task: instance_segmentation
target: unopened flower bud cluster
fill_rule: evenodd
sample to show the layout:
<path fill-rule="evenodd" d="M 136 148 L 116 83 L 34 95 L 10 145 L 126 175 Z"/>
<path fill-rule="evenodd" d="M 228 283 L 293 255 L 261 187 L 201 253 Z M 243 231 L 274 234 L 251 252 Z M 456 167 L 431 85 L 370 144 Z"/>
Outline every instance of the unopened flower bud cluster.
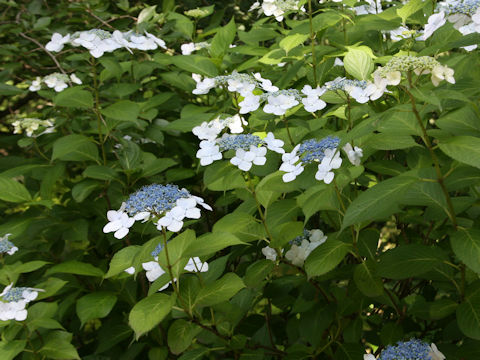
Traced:
<path fill-rule="evenodd" d="M 21 134 L 24 132 L 28 137 L 32 137 L 32 136 L 36 137 L 46 133 L 50 133 L 54 131 L 54 119 L 43 120 L 36 118 L 23 118 L 13 121 L 12 125 L 14 128 L 14 134 Z M 34 134 L 38 129 L 44 130 L 39 133 Z"/>
<path fill-rule="evenodd" d="M 450 83 L 454 84 L 455 80 L 453 76 L 454 70 L 438 62 L 435 58 L 427 56 L 422 56 L 418 57 L 412 56 L 397 56 L 399 57 L 394 57 L 383 67 L 379 67 L 373 74 L 374 78 L 387 80 L 386 81 L 388 85 L 398 85 L 401 81 L 402 77 L 402 73 L 413 71 L 416 75 L 431 74 L 431 80 L 434 86 L 438 86 L 441 81 L 444 80 Z"/>

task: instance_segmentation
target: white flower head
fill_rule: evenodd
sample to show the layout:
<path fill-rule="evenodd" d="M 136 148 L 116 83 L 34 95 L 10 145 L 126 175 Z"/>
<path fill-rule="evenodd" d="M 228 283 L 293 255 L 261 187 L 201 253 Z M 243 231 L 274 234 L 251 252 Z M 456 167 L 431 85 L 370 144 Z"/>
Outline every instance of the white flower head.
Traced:
<path fill-rule="evenodd" d="M 423 40 L 427 40 L 435 31 L 444 25 L 446 21 L 445 16 L 445 14 L 442 10 L 442 12 L 434 14 L 429 17 L 428 22 L 425 26 L 424 34 L 423 34 L 422 38 Z"/>
<path fill-rule="evenodd" d="M 281 154 L 285 153 L 284 149 L 283 148 L 284 142 L 281 140 L 275 138 L 273 133 L 269 132 L 265 138 L 262 140 L 265 142 L 268 149 Z"/>
<path fill-rule="evenodd" d="M 432 360 L 445 360 L 446 358 L 438 349 L 436 345 L 433 342 L 430 346 L 430 349 L 429 354 Z"/>
<path fill-rule="evenodd" d="M 361 162 L 361 158 L 363 157 L 363 150 L 355 145 L 354 149 L 351 144 L 347 143 L 343 148 L 343 149 L 347 155 L 348 158 L 351 163 L 356 166 L 359 166 Z"/>
<path fill-rule="evenodd" d="M 277 257 L 277 253 L 276 250 L 268 246 L 265 247 L 261 249 L 262 253 L 266 258 L 267 260 L 276 261 Z"/>
<path fill-rule="evenodd" d="M 212 164 L 214 161 L 222 159 L 222 155 L 220 151 L 219 147 L 215 142 L 211 141 L 204 140 L 200 142 L 200 149 L 196 152 L 196 157 L 200 159 L 200 165 L 204 166 Z"/>
<path fill-rule="evenodd" d="M 254 111 L 258 109 L 260 105 L 260 96 L 255 95 L 251 94 L 252 95 L 245 96 L 243 100 L 238 104 L 240 108 L 240 114 L 246 114 Z"/>
<path fill-rule="evenodd" d="M 237 149 L 234 157 L 230 161 L 233 165 L 237 166 L 241 170 L 246 171 L 250 170 L 253 164 L 258 165 L 264 165 L 266 161 L 266 157 L 265 157 L 267 150 L 265 147 L 258 147 L 251 145 L 248 151 L 241 149 Z"/>
<path fill-rule="evenodd" d="M 118 211 L 112 210 L 107 211 L 107 219 L 110 221 L 104 226 L 103 231 L 105 233 L 114 232 L 114 237 L 118 239 L 124 238 L 129 232 L 129 228 L 133 226 L 135 219 L 128 216 L 128 214 L 124 212 L 125 208 L 125 203 L 122 203 L 121 207 Z"/>
<path fill-rule="evenodd" d="M 160 266 L 157 261 L 151 261 L 142 264 L 143 269 L 146 270 L 146 275 L 149 282 L 153 282 L 165 273 L 165 272 Z"/>
<path fill-rule="evenodd" d="M 188 260 L 188 262 L 184 268 L 186 270 L 190 272 L 207 272 L 209 268 L 207 261 L 202 263 L 202 262 L 199 257 L 193 257 Z"/>
<path fill-rule="evenodd" d="M 333 180 L 334 176 L 333 169 L 337 169 L 341 166 L 342 160 L 340 157 L 340 152 L 335 149 L 325 149 L 325 155 L 321 162 L 318 166 L 318 170 L 315 176 L 316 179 L 320 181 L 323 180 L 326 184 L 330 184 Z"/>

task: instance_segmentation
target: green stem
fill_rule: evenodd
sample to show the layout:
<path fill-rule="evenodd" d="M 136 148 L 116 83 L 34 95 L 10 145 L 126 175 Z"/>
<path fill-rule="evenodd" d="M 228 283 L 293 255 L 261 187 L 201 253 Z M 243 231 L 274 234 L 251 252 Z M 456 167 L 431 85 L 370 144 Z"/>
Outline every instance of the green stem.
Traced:
<path fill-rule="evenodd" d="M 247 172 L 247 176 L 250 189 L 250 191 L 252 194 L 255 200 L 262 224 L 264 226 L 268 241 L 270 243 L 273 239 L 267 225 L 265 215 L 263 211 L 256 195 L 255 188 L 255 186 L 254 186 L 251 178 L 249 172 Z"/>
<path fill-rule="evenodd" d="M 283 119 L 285 123 L 285 125 L 289 139 L 290 142 L 292 146 L 295 146 L 295 144 L 293 140 L 292 136 L 290 132 L 288 124 L 288 120 L 286 116 L 284 115 L 283 114 Z"/>
<path fill-rule="evenodd" d="M 444 182 L 444 178 L 441 171 L 439 162 L 437 157 L 432 147 L 432 145 L 420 115 L 416 106 L 415 98 L 414 97 L 410 90 L 413 86 L 412 85 L 411 71 L 407 75 L 408 79 L 409 87 L 406 91 L 410 99 L 412 107 L 413 112 L 421 129 L 423 134 L 422 139 L 428 149 L 434 164 L 435 169 L 437 177 L 437 181 L 441 187 L 442 191 L 444 194 L 447 203 L 448 209 L 447 213 L 455 229 L 457 229 L 457 223 L 455 214 L 452 202 L 449 194 Z"/>
<path fill-rule="evenodd" d="M 314 82 L 315 88 L 318 84 L 317 79 L 317 63 L 315 51 L 315 39 L 316 35 L 313 28 L 312 13 L 312 1 L 308 0 L 309 23 L 310 29 L 310 38 L 312 49 L 312 65 L 314 78 Z"/>
<path fill-rule="evenodd" d="M 107 163 L 106 156 L 104 145 L 105 140 L 103 136 L 102 129 L 102 119 L 100 111 L 100 106 L 97 75 L 96 67 L 96 63 L 94 57 L 92 61 L 93 77 L 93 83 L 95 99 L 94 108 L 94 113 L 96 114 L 97 120 L 98 133 L 100 146 L 101 147 L 102 157 L 104 165 L 108 164 Z"/>

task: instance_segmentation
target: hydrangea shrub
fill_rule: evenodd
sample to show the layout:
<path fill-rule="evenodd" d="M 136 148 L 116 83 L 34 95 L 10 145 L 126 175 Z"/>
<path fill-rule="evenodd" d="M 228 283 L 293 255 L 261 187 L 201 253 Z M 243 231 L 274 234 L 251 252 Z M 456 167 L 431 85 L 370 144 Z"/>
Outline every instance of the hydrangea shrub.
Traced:
<path fill-rule="evenodd" d="M 480 40 L 480 2 L 471 0 L 423 1 L 340 0 L 182 1 L 32 1 L 24 2 L 4 1 L 1 16 L 0 110 L 2 119 L 0 139 L 0 360 L 29 359 L 258 359 L 471 360 L 480 358 L 480 109 L 480 57 L 477 47 Z"/>

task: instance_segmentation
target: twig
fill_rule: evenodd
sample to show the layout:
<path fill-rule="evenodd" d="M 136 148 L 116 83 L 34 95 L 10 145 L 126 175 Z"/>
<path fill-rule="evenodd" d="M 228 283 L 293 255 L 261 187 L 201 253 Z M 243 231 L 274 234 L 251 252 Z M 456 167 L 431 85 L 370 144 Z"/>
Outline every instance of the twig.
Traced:
<path fill-rule="evenodd" d="M 105 21 L 93 13 L 93 11 L 89 9 L 86 9 L 86 12 L 89 14 L 104 25 L 114 30 L 116 30 L 115 28 Z"/>
<path fill-rule="evenodd" d="M 34 43 L 38 46 L 45 52 L 50 56 L 55 63 L 60 72 L 65 75 L 69 78 L 67 74 L 58 61 L 54 55 L 49 51 L 39 42 L 35 39 L 28 36 L 22 32 L 20 32 L 19 35 L 28 40 Z M 72 85 L 69 79 L 68 81 L 70 86 Z"/>

